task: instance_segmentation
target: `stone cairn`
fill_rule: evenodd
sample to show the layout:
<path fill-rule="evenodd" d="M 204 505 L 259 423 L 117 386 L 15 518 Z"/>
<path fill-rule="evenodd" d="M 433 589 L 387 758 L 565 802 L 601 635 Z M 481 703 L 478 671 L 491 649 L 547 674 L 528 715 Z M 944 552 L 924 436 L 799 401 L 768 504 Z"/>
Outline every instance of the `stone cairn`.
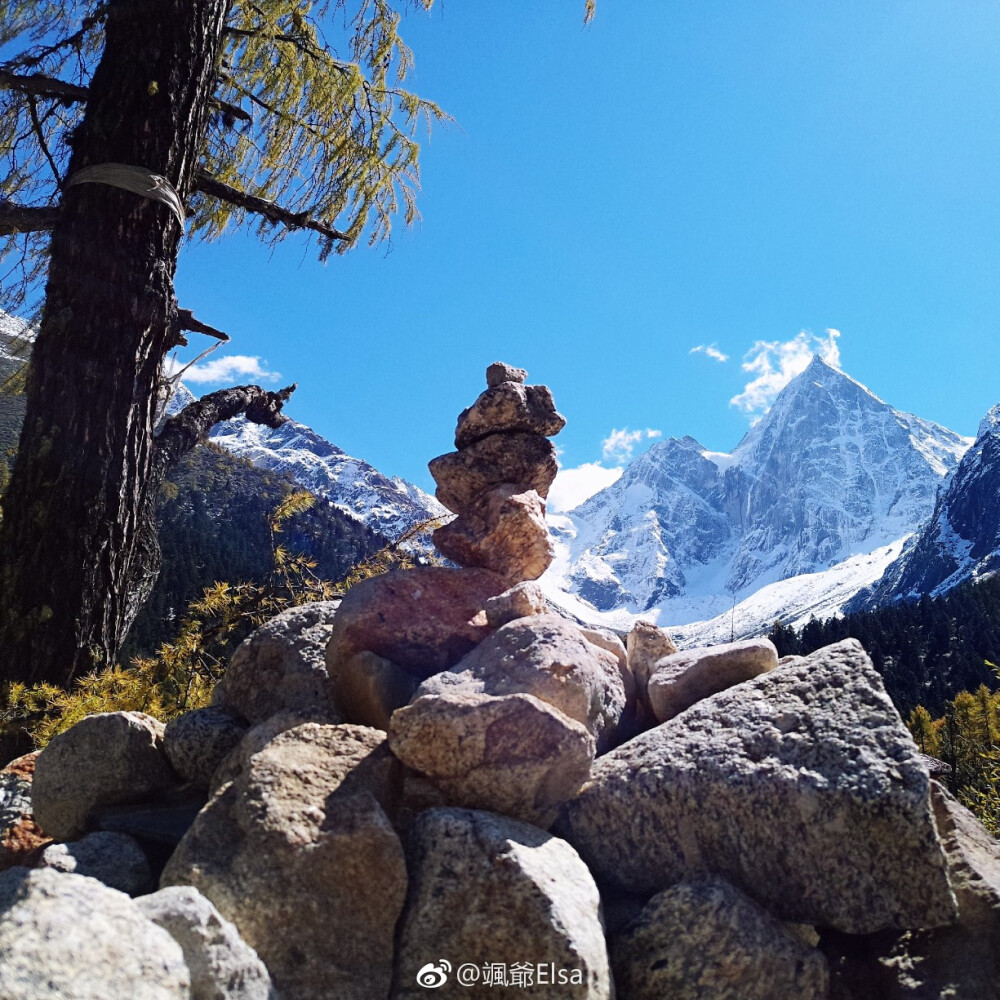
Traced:
<path fill-rule="evenodd" d="M 438 501 L 459 516 L 433 533 L 433 540 L 440 553 L 460 566 L 485 568 L 497 573 L 509 584 L 538 579 L 551 563 L 554 551 L 545 520 L 545 499 L 557 472 L 555 450 L 547 438 L 558 434 L 566 420 L 557 412 L 549 387 L 525 385 L 526 372 L 497 361 L 486 370 L 487 388 L 472 405 L 459 415 L 455 438 L 456 451 L 435 459 L 428 465 L 437 485 Z"/>
<path fill-rule="evenodd" d="M 399 570 L 359 583 L 343 599 L 291 608 L 256 630 L 234 653 L 209 706 L 164 723 L 136 711 L 89 715 L 43 749 L 0 770 L 0 995 L 9 1000 L 416 1000 L 427 996 L 611 1000 L 871 1000 L 876 997 L 1000 1000 L 1000 844 L 934 781 L 863 648 L 853 639 L 783 662 L 766 638 L 680 651 L 657 625 L 638 621 L 626 636 L 569 621 L 548 607 L 537 582 L 552 558 L 543 502 L 557 470 L 550 437 L 564 426 L 547 387 L 524 385 L 525 372 L 497 362 L 487 370 L 487 389 L 459 418 L 454 451 L 431 462 L 440 500 L 458 516 L 433 534 L 439 550 L 458 566 Z"/>

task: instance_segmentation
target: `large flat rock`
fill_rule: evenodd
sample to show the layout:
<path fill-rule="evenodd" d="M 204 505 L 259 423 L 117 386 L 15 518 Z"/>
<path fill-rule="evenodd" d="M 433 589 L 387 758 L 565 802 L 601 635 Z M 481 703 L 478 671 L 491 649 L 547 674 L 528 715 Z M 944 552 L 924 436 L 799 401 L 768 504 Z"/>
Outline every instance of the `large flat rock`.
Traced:
<path fill-rule="evenodd" d="M 326 652 L 326 664 L 336 689 L 338 669 L 358 653 L 366 650 L 386 659 L 420 677 L 426 677 L 452 666 L 492 632 L 484 611 L 487 600 L 503 592 L 508 586 L 501 577 L 485 569 L 456 569 L 428 566 L 390 572 L 363 581 L 353 587 L 344 598 L 332 627 Z"/>
<path fill-rule="evenodd" d="M 545 437 L 529 433 L 493 433 L 460 450 L 437 457 L 429 463 L 429 471 L 437 484 L 436 497 L 448 509 L 460 514 L 469 508 L 480 494 L 504 483 L 515 483 L 527 490 L 535 490 L 544 500 L 558 470 L 555 448 Z"/>
<path fill-rule="evenodd" d="M 566 805 L 555 829 L 578 849 L 599 880 L 621 889 L 651 893 L 693 876 L 719 874 L 785 920 L 829 926 L 857 935 L 885 928 L 933 927 L 953 921 L 956 909 L 930 804 L 928 771 L 866 654 L 856 640 L 846 640 L 712 697 L 595 761 L 588 784 Z"/>

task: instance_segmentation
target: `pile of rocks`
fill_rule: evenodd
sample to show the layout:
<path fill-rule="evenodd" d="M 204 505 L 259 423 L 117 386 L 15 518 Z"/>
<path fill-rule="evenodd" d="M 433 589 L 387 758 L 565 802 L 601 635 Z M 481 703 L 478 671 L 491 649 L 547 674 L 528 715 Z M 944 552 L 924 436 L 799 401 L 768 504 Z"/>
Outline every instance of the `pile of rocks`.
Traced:
<path fill-rule="evenodd" d="M 434 462 L 442 499 L 455 501 L 459 527 L 435 537 L 461 568 L 423 567 L 364 581 L 342 600 L 287 610 L 242 643 L 208 707 L 163 724 L 136 712 L 90 716 L 0 776 L 0 849 L 0 910 L 0 992 L 12 998 L 112 997 L 268 1000 L 399 1000 L 427 995 L 656 1000 L 665 996 L 706 1000 L 844 1000 L 1000 997 L 1000 846 L 931 777 L 864 650 L 853 639 L 782 663 L 767 639 L 678 651 L 665 631 L 641 621 L 624 638 L 553 614 L 531 576 L 544 569 L 538 533 L 553 433 L 562 425 L 547 389 L 523 385 L 523 373 L 496 365 L 487 390 L 459 420 L 456 453 Z"/>
<path fill-rule="evenodd" d="M 432 534 L 437 550 L 460 566 L 486 568 L 498 574 L 509 584 L 538 579 L 552 562 L 553 548 L 545 520 L 545 499 L 557 472 L 556 451 L 547 438 L 560 432 L 566 421 L 556 410 L 551 392 L 546 386 L 525 385 L 526 372 L 497 361 L 486 370 L 487 388 L 472 405 L 460 414 L 455 435 L 456 451 L 434 459 L 428 466 L 437 485 L 436 498 L 458 516 Z"/>

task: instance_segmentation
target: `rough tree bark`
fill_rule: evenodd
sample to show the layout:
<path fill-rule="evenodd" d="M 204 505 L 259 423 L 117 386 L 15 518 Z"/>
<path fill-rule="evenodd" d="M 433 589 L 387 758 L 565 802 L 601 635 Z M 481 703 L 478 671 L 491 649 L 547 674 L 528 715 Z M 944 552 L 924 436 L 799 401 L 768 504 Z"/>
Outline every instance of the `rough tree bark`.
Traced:
<path fill-rule="evenodd" d="M 68 682 L 76 673 L 114 661 L 135 602 L 129 595 L 147 553 L 141 528 L 156 484 L 154 423 L 161 363 L 176 338 L 173 284 L 181 227 L 167 206 L 103 184 L 83 184 L 66 188 L 51 239 L 51 258 L 44 313 L 32 357 L 24 428 L 0 528 L 0 669 L 5 680 Z M 108 0 L 105 50 L 88 90 L 86 115 L 73 139 L 70 175 L 86 166 L 112 162 L 139 166 L 166 177 L 184 200 L 191 190 L 203 145 L 229 0 Z"/>

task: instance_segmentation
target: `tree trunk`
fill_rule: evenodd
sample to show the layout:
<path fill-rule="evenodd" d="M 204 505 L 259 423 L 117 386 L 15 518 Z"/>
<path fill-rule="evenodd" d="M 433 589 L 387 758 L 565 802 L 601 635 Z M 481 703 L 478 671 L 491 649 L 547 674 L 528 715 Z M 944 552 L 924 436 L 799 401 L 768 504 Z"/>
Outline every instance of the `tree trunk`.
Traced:
<path fill-rule="evenodd" d="M 253 385 L 234 387 L 217 391 L 191 403 L 175 416 L 169 419 L 156 437 L 150 477 L 145 496 L 145 503 L 140 512 L 136 552 L 132 562 L 126 590 L 126 606 L 123 613 L 122 641 L 152 592 L 160 572 L 162 561 L 156 518 L 156 503 L 161 483 L 174 466 L 207 435 L 215 424 L 243 414 L 251 422 L 277 428 L 287 421 L 280 411 L 295 388 L 294 384 L 278 392 L 270 392 Z"/>
<path fill-rule="evenodd" d="M 173 343 L 174 277 L 181 227 L 167 206 L 115 187 L 87 183 L 66 188 L 52 237 L 49 276 L 41 328 L 33 350 L 27 393 L 27 410 L 10 487 L 4 497 L 0 542 L 0 679 L 68 683 L 75 673 L 113 662 L 131 614 L 129 589 L 143 555 L 142 524 L 153 482 L 154 419 L 162 360 Z M 104 52 L 90 85 L 86 115 L 73 140 L 70 175 L 90 164 L 119 163 L 146 168 L 167 178 L 185 201 L 201 157 L 229 0 L 109 0 Z"/>

